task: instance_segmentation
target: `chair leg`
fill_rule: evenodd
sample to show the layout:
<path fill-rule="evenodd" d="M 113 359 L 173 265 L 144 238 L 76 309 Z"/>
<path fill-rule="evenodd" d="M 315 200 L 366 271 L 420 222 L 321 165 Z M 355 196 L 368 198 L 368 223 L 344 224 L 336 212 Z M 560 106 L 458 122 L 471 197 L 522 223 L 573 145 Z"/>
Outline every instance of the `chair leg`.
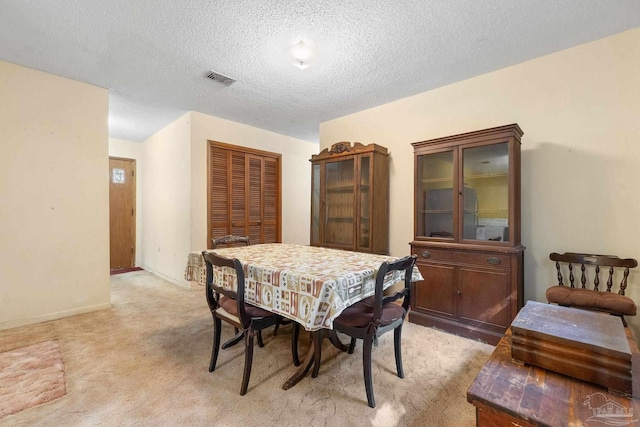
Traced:
<path fill-rule="evenodd" d="M 287 325 L 291 323 L 296 323 L 289 319 L 283 318 L 275 325 L 273 336 L 274 334 L 274 337 L 277 333 L 279 329 L 280 325 Z"/>
<path fill-rule="evenodd" d="M 254 332 L 251 328 L 245 331 L 245 358 L 244 371 L 240 395 L 245 395 L 247 391 L 249 381 L 252 367 L 253 352 L 254 346 Z"/>
<path fill-rule="evenodd" d="M 214 372 L 217 361 L 219 351 L 221 334 L 221 319 L 214 317 L 214 321 L 213 342 L 212 351 L 209 368 L 209 372 Z"/>
<path fill-rule="evenodd" d="M 373 336 L 369 335 L 363 339 L 363 366 L 365 386 L 367 396 L 368 404 L 372 409 L 376 406 L 375 401 L 372 383 L 372 358 L 373 340 Z"/>
<path fill-rule="evenodd" d="M 354 350 L 355 350 L 356 342 L 356 338 L 351 338 L 350 344 L 348 350 L 348 354 L 353 354 Z"/>
<path fill-rule="evenodd" d="M 257 331 L 258 342 L 258 346 L 262 348 L 263 346 L 264 348 L 264 343 L 262 337 L 262 330 L 258 330 L 260 331 Z"/>
<path fill-rule="evenodd" d="M 402 323 L 394 331 L 394 349 L 396 362 L 397 374 L 398 378 L 404 378 L 403 365 L 402 361 L 401 348 L 401 343 Z"/>
<path fill-rule="evenodd" d="M 300 330 L 300 324 L 296 322 L 294 322 L 292 338 L 292 354 L 293 362 L 295 366 L 300 366 L 301 363 L 299 358 L 298 347 L 298 342 Z"/>

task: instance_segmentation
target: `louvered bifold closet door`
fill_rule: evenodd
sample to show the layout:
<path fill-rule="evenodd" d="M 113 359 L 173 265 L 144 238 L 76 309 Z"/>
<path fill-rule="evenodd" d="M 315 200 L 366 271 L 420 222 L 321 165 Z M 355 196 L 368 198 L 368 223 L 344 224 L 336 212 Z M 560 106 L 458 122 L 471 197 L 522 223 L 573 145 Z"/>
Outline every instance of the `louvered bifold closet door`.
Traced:
<path fill-rule="evenodd" d="M 211 237 L 219 237 L 230 233 L 230 218 L 229 175 L 230 165 L 229 165 L 231 151 L 216 147 L 212 147 L 210 151 L 210 164 L 209 171 L 210 177 L 209 204 Z"/>
<path fill-rule="evenodd" d="M 262 234 L 262 222 L 263 200 L 262 194 L 263 182 L 263 159 L 257 156 L 247 155 L 248 175 L 249 180 L 248 191 L 248 198 L 247 202 L 249 218 L 248 225 L 250 238 L 251 242 L 264 242 Z"/>
<path fill-rule="evenodd" d="M 279 164 L 278 159 L 268 158 L 265 157 L 264 160 L 263 211 L 262 225 L 264 242 L 269 243 L 279 242 L 280 230 L 280 208 L 281 204 L 280 199 L 280 185 Z"/>
<path fill-rule="evenodd" d="M 248 235 L 247 216 L 247 198 L 248 178 L 245 154 L 240 152 L 231 151 L 231 210 L 230 214 L 231 222 L 230 233 L 234 235 L 239 235 L 241 236 Z M 252 242 L 258 243 L 260 240 L 252 240 Z"/>
<path fill-rule="evenodd" d="M 212 237 L 219 237 L 229 234 L 249 236 L 251 244 L 276 243 L 281 241 L 281 195 L 280 154 L 242 148 L 210 141 L 209 178 L 209 237 L 209 243 Z"/>

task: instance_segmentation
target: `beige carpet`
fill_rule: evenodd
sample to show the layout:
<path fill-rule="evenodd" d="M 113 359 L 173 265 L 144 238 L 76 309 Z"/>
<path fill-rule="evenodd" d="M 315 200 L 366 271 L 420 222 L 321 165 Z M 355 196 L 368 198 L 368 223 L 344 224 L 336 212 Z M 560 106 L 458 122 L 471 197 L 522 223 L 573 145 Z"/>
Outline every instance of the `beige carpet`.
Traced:
<path fill-rule="evenodd" d="M 49 402 L 62 396 L 66 393 L 65 384 L 64 365 L 60 348 L 58 341 L 49 340 L 44 342 L 0 353 L 0 420 L 4 417 L 44 403 Z"/>
<path fill-rule="evenodd" d="M 475 426 L 475 408 L 466 401 L 466 390 L 493 350 L 491 346 L 408 323 L 403 328 L 404 380 L 395 376 L 392 333 L 384 334 L 373 354 L 373 377 L 377 408 L 367 407 L 362 375 L 362 348 L 360 342 L 353 355 L 339 352 L 327 342 L 323 348 L 323 361 L 319 376 L 313 380 L 309 375 L 288 391 L 280 387 L 295 371 L 290 354 L 291 326 L 282 327 L 276 337 L 267 332 L 264 349 L 256 347 L 252 374 L 247 395 L 239 396 L 243 359 L 242 345 L 221 351 L 216 372 L 208 373 L 208 366 L 211 348 L 212 321 L 202 289 L 184 290 L 143 271 L 111 276 L 113 309 L 96 312 L 0 332 L 0 352 L 49 340 L 59 340 L 66 368 L 67 396 L 1 419 L 0 425 L 87 426 L 157 425 L 224 426 Z M 233 334 L 232 329 L 225 326 L 223 332 L 227 338 Z"/>

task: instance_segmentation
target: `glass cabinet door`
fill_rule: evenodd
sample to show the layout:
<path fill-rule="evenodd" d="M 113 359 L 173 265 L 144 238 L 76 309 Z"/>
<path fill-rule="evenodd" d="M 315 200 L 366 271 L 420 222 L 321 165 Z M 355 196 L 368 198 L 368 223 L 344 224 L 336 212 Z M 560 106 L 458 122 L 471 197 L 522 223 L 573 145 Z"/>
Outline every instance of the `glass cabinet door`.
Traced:
<path fill-rule="evenodd" d="M 508 142 L 462 149 L 464 190 L 461 211 L 463 222 L 463 239 L 503 242 L 509 242 L 509 153 Z"/>
<path fill-rule="evenodd" d="M 355 234 L 355 220 L 356 216 L 355 209 L 355 162 L 353 158 L 347 160 L 328 162 L 325 165 L 325 208 L 324 216 L 325 220 L 324 227 L 325 244 L 330 245 L 346 246 L 353 247 L 355 243 L 354 232 Z"/>
<path fill-rule="evenodd" d="M 432 238 L 454 239 L 454 210 L 455 206 L 454 187 L 454 150 L 433 153 L 417 156 L 417 164 L 418 182 L 416 198 L 416 220 L 417 236 Z"/>
<path fill-rule="evenodd" d="M 358 245 L 360 250 L 368 250 L 370 246 L 371 225 L 370 220 L 371 198 L 370 186 L 371 175 L 370 170 L 371 156 L 363 156 L 360 158 L 359 171 L 360 196 L 359 211 L 359 240 Z"/>
<path fill-rule="evenodd" d="M 320 194 L 321 176 L 321 164 L 314 164 L 312 170 L 311 212 L 311 245 L 320 245 L 320 214 L 321 198 Z"/>

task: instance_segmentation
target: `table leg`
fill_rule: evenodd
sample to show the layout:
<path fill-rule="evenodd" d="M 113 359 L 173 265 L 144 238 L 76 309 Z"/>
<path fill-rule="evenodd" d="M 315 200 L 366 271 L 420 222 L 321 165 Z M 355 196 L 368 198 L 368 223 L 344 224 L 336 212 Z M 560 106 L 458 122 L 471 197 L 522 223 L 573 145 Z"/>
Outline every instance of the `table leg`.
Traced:
<path fill-rule="evenodd" d="M 292 387 L 296 384 L 308 373 L 313 365 L 312 377 L 314 378 L 318 375 L 321 363 L 321 353 L 322 343 L 325 337 L 328 337 L 331 343 L 340 350 L 345 352 L 350 348 L 341 342 L 335 331 L 331 330 L 322 329 L 320 330 L 311 332 L 311 343 L 304 360 L 294 375 L 289 378 L 285 383 L 282 388 L 286 390 Z"/>
<path fill-rule="evenodd" d="M 221 345 L 222 349 L 225 349 L 230 347 L 238 343 L 244 338 L 244 334 L 242 330 L 237 330 L 237 332 L 235 336 Z"/>
<path fill-rule="evenodd" d="M 283 390 L 287 390 L 296 384 L 305 376 L 317 359 L 319 360 L 319 356 L 316 358 L 316 352 L 320 349 L 322 338 L 324 335 L 324 330 L 311 332 L 312 337 L 309 349 L 302 363 L 294 375 L 289 378 L 282 386 Z M 317 346 L 316 341 L 317 342 L 321 343 Z M 317 336 L 321 336 L 318 340 Z"/>

